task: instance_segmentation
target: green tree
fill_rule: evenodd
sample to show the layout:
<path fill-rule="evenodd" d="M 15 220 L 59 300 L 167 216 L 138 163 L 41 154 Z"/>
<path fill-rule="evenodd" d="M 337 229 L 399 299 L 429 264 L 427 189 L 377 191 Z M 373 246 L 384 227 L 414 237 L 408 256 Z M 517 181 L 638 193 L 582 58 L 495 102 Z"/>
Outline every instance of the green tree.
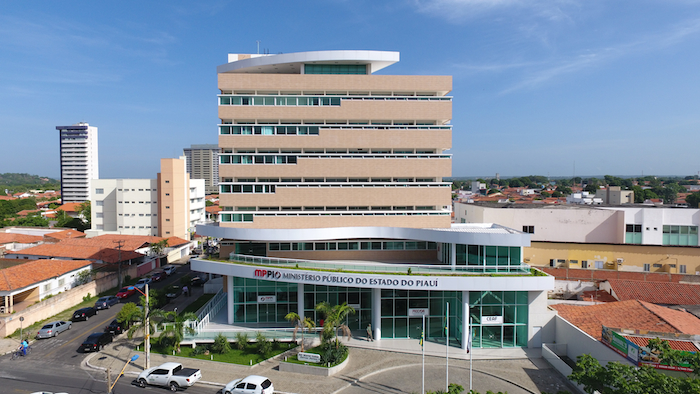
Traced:
<path fill-rule="evenodd" d="M 134 302 L 129 302 L 124 304 L 121 310 L 117 313 L 116 318 L 118 322 L 123 323 L 125 327 L 130 328 L 134 322 L 138 321 L 141 319 L 143 312 Z"/>
<path fill-rule="evenodd" d="M 700 207 L 700 192 L 696 192 L 686 196 L 686 201 L 690 208 L 696 208 Z"/>
<path fill-rule="evenodd" d="M 79 205 L 79 212 L 81 220 L 83 224 L 84 229 L 90 229 L 91 227 L 91 203 L 90 201 L 86 201 Z M 85 230 L 80 230 L 83 231 Z"/>
<path fill-rule="evenodd" d="M 517 179 L 512 179 L 508 181 L 508 186 L 512 188 L 515 187 L 522 187 L 523 185 L 521 181 Z"/>
<path fill-rule="evenodd" d="M 150 249 L 150 254 L 158 256 L 162 255 L 164 250 L 169 246 L 168 241 L 168 239 L 161 239 L 163 240 L 153 243 L 151 243 L 149 247 Z"/>
<path fill-rule="evenodd" d="M 643 188 L 637 185 L 633 185 L 632 190 L 634 193 L 634 202 L 637 203 L 643 203 L 645 198 L 645 193 Z"/>
<path fill-rule="evenodd" d="M 354 314 L 356 310 L 345 302 L 343 304 L 332 306 L 327 302 L 324 301 L 316 305 L 315 309 L 325 316 L 323 331 L 323 338 L 327 338 L 331 339 L 335 336 L 335 345 L 337 349 L 340 343 L 336 332 L 340 329 L 344 335 L 350 337 L 351 333 L 349 327 L 344 322 L 348 314 Z"/>
<path fill-rule="evenodd" d="M 656 394 L 660 393 L 673 394 L 700 393 L 700 380 L 688 378 L 676 378 L 663 374 L 648 366 L 643 366 L 638 369 L 633 366 L 616 362 L 610 362 L 605 367 L 601 366 L 597 360 L 587 354 L 578 357 L 577 363 L 569 379 L 578 384 L 582 385 L 585 392 L 591 394 L 597 391 L 602 394 Z"/>
<path fill-rule="evenodd" d="M 310 330 L 315 327 L 315 322 L 311 318 L 307 317 L 300 317 L 296 312 L 289 312 L 284 318 L 294 325 L 293 337 L 293 341 L 296 342 L 296 335 L 299 329 L 301 332 L 302 339 L 301 342 L 301 351 L 304 352 L 304 333 L 305 329 Z"/>
<path fill-rule="evenodd" d="M 180 343 L 183 339 L 186 331 L 189 335 L 193 335 L 195 331 L 192 327 L 185 323 L 189 321 L 197 321 L 197 316 L 192 312 L 187 312 L 179 314 L 175 311 L 166 312 L 159 310 L 154 310 L 151 314 L 155 317 L 161 317 L 164 319 L 160 323 L 166 325 L 160 335 L 161 341 L 166 337 L 175 348 L 177 352 L 180 352 Z"/>
<path fill-rule="evenodd" d="M 224 354 L 230 352 L 231 348 L 230 343 L 227 337 L 221 333 L 218 333 L 214 339 L 214 343 L 212 345 L 212 350 L 220 354 Z"/>

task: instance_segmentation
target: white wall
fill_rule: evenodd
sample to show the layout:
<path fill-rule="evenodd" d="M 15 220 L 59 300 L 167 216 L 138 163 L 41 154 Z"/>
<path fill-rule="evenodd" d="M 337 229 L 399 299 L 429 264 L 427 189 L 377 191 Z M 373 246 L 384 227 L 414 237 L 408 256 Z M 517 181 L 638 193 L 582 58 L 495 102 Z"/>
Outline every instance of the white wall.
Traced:
<path fill-rule="evenodd" d="M 455 222 L 460 223 L 463 217 L 466 223 L 494 223 L 520 231 L 526 226 L 535 226 L 535 232 L 531 236 L 531 241 L 570 242 L 595 243 L 624 243 L 624 213 L 588 207 L 556 207 L 510 208 L 495 208 L 472 204 L 455 203 Z"/>
<path fill-rule="evenodd" d="M 90 270 L 92 266 L 88 266 L 45 281 L 39 284 L 40 300 L 50 295 L 55 295 L 59 293 L 64 292 L 73 288 L 80 272 Z"/>
<path fill-rule="evenodd" d="M 109 233 L 116 233 L 132 235 L 158 235 L 158 207 L 157 180 L 153 179 L 100 179 L 93 181 L 92 187 L 93 191 L 92 208 L 92 229 L 86 232 L 90 237 Z M 94 190 L 99 188 L 103 189 L 105 194 L 95 194 Z M 99 200 L 103 206 L 97 205 Z"/>
<path fill-rule="evenodd" d="M 530 291 L 528 294 L 529 327 L 528 332 L 528 347 L 538 347 L 536 342 L 539 342 L 539 345 L 552 341 L 555 334 L 552 319 L 556 316 L 556 312 L 548 308 L 547 299 L 547 291 Z M 535 333 L 534 327 L 541 327 L 539 333 Z M 541 338 L 534 338 L 536 334 Z"/>
<path fill-rule="evenodd" d="M 631 365 L 633 364 L 602 343 L 561 317 L 557 315 L 554 319 L 556 333 L 555 338 L 556 344 L 566 344 L 566 355 L 575 362 L 578 356 L 584 354 L 589 354 L 599 361 L 601 365 L 605 366 L 609 362 L 615 361 Z"/>
<path fill-rule="evenodd" d="M 205 179 L 190 179 L 190 188 L 189 192 L 190 206 L 190 225 L 189 231 L 192 232 L 196 230 L 195 228 L 196 224 L 206 223 L 206 220 Z"/>
<path fill-rule="evenodd" d="M 700 209 L 680 208 L 663 208 L 641 207 L 612 207 L 603 209 L 620 211 L 624 213 L 624 224 L 642 224 L 642 244 L 651 245 L 662 245 L 663 235 L 663 225 L 669 225 L 700 226 Z"/>

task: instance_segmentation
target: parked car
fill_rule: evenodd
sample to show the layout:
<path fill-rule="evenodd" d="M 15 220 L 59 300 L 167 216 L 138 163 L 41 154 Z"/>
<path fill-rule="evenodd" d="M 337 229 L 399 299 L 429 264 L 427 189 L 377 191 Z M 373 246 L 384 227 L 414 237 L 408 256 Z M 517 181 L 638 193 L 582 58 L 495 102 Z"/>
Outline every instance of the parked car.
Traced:
<path fill-rule="evenodd" d="M 110 333 L 115 336 L 120 334 L 124 332 L 125 330 L 124 324 L 120 322 L 116 319 L 113 319 L 111 323 L 104 328 L 104 332 Z"/>
<path fill-rule="evenodd" d="M 171 285 L 173 286 L 169 286 L 165 289 L 166 293 L 166 297 L 170 299 L 175 298 L 181 295 L 182 291 L 181 287 L 176 285 Z"/>
<path fill-rule="evenodd" d="M 116 295 L 117 298 L 123 299 L 128 297 L 136 293 L 136 289 L 132 286 L 127 286 L 129 287 L 123 287 Z"/>
<path fill-rule="evenodd" d="M 207 280 L 207 276 L 203 275 L 199 276 L 196 276 L 191 279 L 190 283 L 192 287 L 196 287 L 203 286 L 203 285 Z"/>
<path fill-rule="evenodd" d="M 265 377 L 257 375 L 251 375 L 241 379 L 233 380 L 226 385 L 222 391 L 225 394 L 272 394 L 274 390 L 274 387 L 271 381 Z"/>
<path fill-rule="evenodd" d="M 101 350 L 104 346 L 113 341 L 113 336 L 109 333 L 101 332 L 97 332 L 89 335 L 83 343 L 82 342 L 81 348 L 83 352 L 96 351 Z"/>
<path fill-rule="evenodd" d="M 85 307 L 87 308 L 82 308 L 74 312 L 71 320 L 74 321 L 82 320 L 86 321 L 89 320 L 89 317 L 93 316 L 98 314 L 98 310 L 92 307 Z"/>
<path fill-rule="evenodd" d="M 58 335 L 62 332 L 70 329 L 72 323 L 64 321 L 56 321 L 49 323 L 45 324 L 38 332 L 36 338 L 41 339 L 45 338 L 54 337 Z"/>
<path fill-rule="evenodd" d="M 167 276 L 167 274 L 163 271 L 155 271 L 151 276 L 152 283 L 153 282 L 158 282 L 166 278 Z"/>
<path fill-rule="evenodd" d="M 166 274 L 168 276 L 172 275 L 176 270 L 177 269 L 175 266 L 169 265 L 164 267 L 163 266 L 163 270 Z"/>
<path fill-rule="evenodd" d="M 173 362 L 167 362 L 157 367 L 153 367 L 141 372 L 137 378 L 137 382 L 140 387 L 144 387 L 147 385 L 155 385 L 169 387 L 171 391 L 178 391 L 180 387 L 190 387 L 200 380 L 202 376 L 200 370 L 191 368 L 184 368 L 181 364 Z"/>
<path fill-rule="evenodd" d="M 142 278 L 133 286 L 136 287 L 138 289 L 143 291 L 145 288 L 146 284 L 150 284 L 152 280 L 150 279 L 152 278 Z"/>
<path fill-rule="evenodd" d="M 98 299 L 95 303 L 94 307 L 99 310 L 102 309 L 107 309 L 111 308 L 111 306 L 119 303 L 119 298 L 115 296 L 106 296 Z"/>

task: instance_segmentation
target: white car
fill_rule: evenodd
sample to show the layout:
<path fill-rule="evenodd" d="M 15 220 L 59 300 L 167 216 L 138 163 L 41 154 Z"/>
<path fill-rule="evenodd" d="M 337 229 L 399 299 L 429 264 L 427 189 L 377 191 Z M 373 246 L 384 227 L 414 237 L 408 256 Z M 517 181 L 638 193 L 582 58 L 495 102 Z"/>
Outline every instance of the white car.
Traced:
<path fill-rule="evenodd" d="M 169 265 L 162 268 L 163 270 L 166 274 L 168 276 L 172 275 L 176 270 L 176 267 L 171 265 Z"/>
<path fill-rule="evenodd" d="M 143 291 L 145 287 L 146 284 L 149 284 L 153 281 L 149 278 L 142 278 L 133 286 L 136 287 L 136 288 Z"/>
<path fill-rule="evenodd" d="M 266 377 L 255 375 L 251 375 L 241 379 L 233 380 L 226 385 L 223 390 L 223 394 L 272 394 L 274 391 L 274 387 L 271 381 Z"/>

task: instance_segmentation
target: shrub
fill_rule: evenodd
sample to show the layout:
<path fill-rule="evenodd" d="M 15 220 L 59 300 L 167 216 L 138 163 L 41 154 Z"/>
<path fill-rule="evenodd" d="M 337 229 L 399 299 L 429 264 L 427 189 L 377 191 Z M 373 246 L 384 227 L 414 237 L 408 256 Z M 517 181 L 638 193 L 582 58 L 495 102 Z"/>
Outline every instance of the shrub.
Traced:
<path fill-rule="evenodd" d="M 337 348 L 335 343 L 325 343 L 320 346 L 321 362 L 324 364 L 328 364 L 335 365 L 343 361 L 346 357 L 348 353 L 348 348 L 343 344 L 339 342 Z"/>
<path fill-rule="evenodd" d="M 191 353 L 192 356 L 195 356 L 204 354 L 211 349 L 209 345 L 201 344 L 203 345 L 198 345 L 194 347 Z M 230 345 L 229 348 L 230 350 Z"/>
<path fill-rule="evenodd" d="M 83 297 L 83 301 L 85 302 L 89 301 L 91 297 L 91 293 L 88 292 L 86 296 Z"/>
<path fill-rule="evenodd" d="M 214 342 L 211 346 L 212 351 L 217 353 L 222 354 L 228 353 L 231 349 L 230 344 L 227 337 L 221 333 L 220 333 L 215 337 Z"/>
<path fill-rule="evenodd" d="M 242 332 L 238 332 L 236 335 L 236 348 L 239 350 L 244 350 L 246 347 L 248 343 L 248 338 L 247 334 Z"/>
<path fill-rule="evenodd" d="M 124 278 L 124 284 L 129 283 L 131 280 L 132 279 L 130 275 L 126 275 Z"/>
<path fill-rule="evenodd" d="M 257 349 L 259 354 L 264 355 L 269 353 L 272 349 L 272 342 L 265 337 L 261 332 L 258 332 L 256 336 L 256 343 Z"/>

